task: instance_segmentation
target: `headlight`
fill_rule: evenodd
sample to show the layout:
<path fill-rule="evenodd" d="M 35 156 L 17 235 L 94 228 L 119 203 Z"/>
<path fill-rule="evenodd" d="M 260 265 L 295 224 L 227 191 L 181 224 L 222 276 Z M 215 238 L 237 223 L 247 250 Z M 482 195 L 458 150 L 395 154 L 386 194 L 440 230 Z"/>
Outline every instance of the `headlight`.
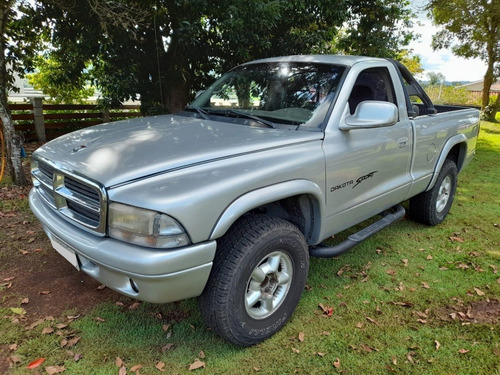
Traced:
<path fill-rule="evenodd" d="M 170 248 L 181 247 L 190 244 L 189 238 L 185 232 L 184 228 L 174 219 L 164 214 L 153 211 L 117 203 L 113 203 L 109 204 L 108 221 L 109 235 L 116 239 L 147 247 L 162 248 Z"/>

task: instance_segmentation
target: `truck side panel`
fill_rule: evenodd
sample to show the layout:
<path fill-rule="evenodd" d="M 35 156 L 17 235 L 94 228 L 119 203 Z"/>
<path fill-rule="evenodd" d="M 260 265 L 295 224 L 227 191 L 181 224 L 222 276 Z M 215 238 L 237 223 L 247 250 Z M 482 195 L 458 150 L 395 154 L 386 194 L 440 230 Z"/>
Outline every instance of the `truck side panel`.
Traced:
<path fill-rule="evenodd" d="M 412 173 L 414 182 L 408 198 L 433 187 L 433 177 L 437 175 L 444 160 L 446 159 L 449 148 L 444 146 L 451 140 L 451 146 L 454 146 L 457 142 L 465 143 L 465 152 L 462 156 L 458 166 L 459 170 L 466 166 L 474 155 L 479 129 L 479 112 L 474 109 L 462 109 L 457 111 L 440 113 L 432 115 L 419 116 L 413 120 L 415 132 L 414 154 L 412 165 Z"/>

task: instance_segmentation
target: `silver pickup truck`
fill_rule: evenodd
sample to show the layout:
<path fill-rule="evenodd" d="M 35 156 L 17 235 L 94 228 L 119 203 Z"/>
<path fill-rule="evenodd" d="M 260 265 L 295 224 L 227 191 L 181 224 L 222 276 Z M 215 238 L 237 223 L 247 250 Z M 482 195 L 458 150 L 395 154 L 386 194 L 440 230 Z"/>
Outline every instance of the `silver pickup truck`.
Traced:
<path fill-rule="evenodd" d="M 458 174 L 473 158 L 479 129 L 478 110 L 447 106 L 434 106 L 417 82 L 401 64 L 391 60 L 365 57 L 316 55 L 272 58 L 246 63 L 226 73 L 180 113 L 98 125 L 60 137 L 39 148 L 32 156 L 33 188 L 30 195 L 30 208 L 41 222 L 54 248 L 78 269 L 124 295 L 148 302 L 162 303 L 198 296 L 201 311 L 210 329 L 228 341 L 243 346 L 259 343 L 279 330 L 291 316 L 300 298 L 307 278 L 310 256 L 329 257 L 342 253 L 406 214 L 400 203 L 409 199 L 409 216 L 427 225 L 439 224 L 448 213 L 455 194 Z M 334 246 L 321 245 L 323 240 L 380 213 L 381 219 Z"/>

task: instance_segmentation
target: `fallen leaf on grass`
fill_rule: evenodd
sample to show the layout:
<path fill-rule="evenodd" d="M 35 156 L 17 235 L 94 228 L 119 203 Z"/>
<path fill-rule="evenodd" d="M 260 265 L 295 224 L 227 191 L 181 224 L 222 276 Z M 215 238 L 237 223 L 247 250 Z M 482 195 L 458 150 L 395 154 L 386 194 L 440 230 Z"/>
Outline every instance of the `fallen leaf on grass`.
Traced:
<path fill-rule="evenodd" d="M 29 369 L 33 369 L 39 367 L 45 360 L 45 358 L 40 358 L 38 359 L 37 359 L 28 364 L 27 368 Z"/>
<path fill-rule="evenodd" d="M 407 359 L 408 359 L 410 363 L 415 364 L 415 362 L 411 354 L 412 353 L 408 353 L 407 355 Z"/>
<path fill-rule="evenodd" d="M 36 321 L 24 329 L 26 330 L 29 331 L 27 330 L 31 330 L 33 329 L 44 322 L 44 319 L 40 319 Z"/>
<path fill-rule="evenodd" d="M 162 327 L 163 331 L 167 332 L 169 329 L 170 328 L 170 324 L 164 324 Z"/>
<path fill-rule="evenodd" d="M 138 372 L 143 366 L 142 364 L 139 364 L 134 366 L 128 371 L 134 372 Z"/>
<path fill-rule="evenodd" d="M 400 260 L 402 261 L 405 267 L 409 266 L 408 265 L 408 261 L 409 263 L 408 259 L 404 259 Z"/>
<path fill-rule="evenodd" d="M 75 337 L 68 340 L 64 339 L 61 342 L 61 347 L 69 348 L 75 345 L 80 341 L 81 337 Z M 64 346 L 63 344 L 64 342 Z"/>
<path fill-rule="evenodd" d="M 436 350 L 439 350 L 440 346 L 441 346 L 439 342 L 436 340 L 435 339 L 435 344 Z"/>
<path fill-rule="evenodd" d="M 362 322 L 358 322 L 356 325 L 356 328 L 360 328 L 359 329 L 363 328 L 364 324 Z"/>
<path fill-rule="evenodd" d="M 333 365 L 335 368 L 339 368 L 340 366 L 340 361 L 338 357 L 333 363 Z"/>
<path fill-rule="evenodd" d="M 38 293 L 41 295 L 47 295 L 51 293 L 50 291 L 42 291 Z"/>
<path fill-rule="evenodd" d="M 124 366 L 124 362 L 123 361 L 120 357 L 116 357 L 115 361 L 115 365 L 118 367 L 120 367 Z"/>
<path fill-rule="evenodd" d="M 165 363 L 161 361 L 160 360 L 157 364 L 156 362 L 155 368 L 156 368 L 160 371 L 165 371 Z"/>
<path fill-rule="evenodd" d="M 392 363 L 395 365 L 397 365 L 397 359 L 394 355 L 392 358 Z"/>
<path fill-rule="evenodd" d="M 378 325 L 380 325 L 379 322 L 375 321 L 375 320 L 369 317 L 365 317 L 367 318 L 365 319 L 371 323 Z"/>
<path fill-rule="evenodd" d="M 58 325 L 57 323 L 55 327 L 58 329 L 63 329 L 67 327 L 68 326 L 67 324 L 59 323 Z"/>
<path fill-rule="evenodd" d="M 188 370 L 190 371 L 195 370 L 201 368 L 205 368 L 205 362 L 203 362 L 196 358 L 194 362 L 191 364 L 190 365 Z"/>
<path fill-rule="evenodd" d="M 142 304 L 139 302 L 135 302 L 131 304 L 128 308 L 130 310 L 134 310 L 138 309 L 138 307 Z"/>
<path fill-rule="evenodd" d="M 450 236 L 452 237 L 449 237 L 452 242 L 458 242 L 462 243 L 465 241 L 462 238 L 454 236 Z"/>
<path fill-rule="evenodd" d="M 45 368 L 46 372 L 50 375 L 53 375 L 64 372 L 66 370 L 64 366 L 49 366 Z"/>
<path fill-rule="evenodd" d="M 25 250 L 20 250 L 20 251 L 22 255 L 26 255 L 30 253 L 29 252 Z"/>
<path fill-rule="evenodd" d="M 392 303 L 394 305 L 396 305 L 406 307 L 412 307 L 413 305 L 413 303 L 407 302 L 389 302 Z"/>
<path fill-rule="evenodd" d="M 477 294 L 478 295 L 480 296 L 484 296 L 486 294 L 479 289 L 475 287 L 474 289 Z"/>
<path fill-rule="evenodd" d="M 300 350 L 297 349 L 292 347 L 292 351 L 295 353 L 300 353 Z"/>
<path fill-rule="evenodd" d="M 3 279 L 3 281 L 7 282 L 11 281 L 15 279 L 15 276 L 11 277 L 8 277 Z"/>
<path fill-rule="evenodd" d="M 125 366 L 121 366 L 123 367 L 120 367 L 118 374 L 121 375 L 126 375 L 127 371 Z"/>
<path fill-rule="evenodd" d="M 16 351 L 18 349 L 18 345 L 16 344 L 12 344 L 10 345 L 9 346 L 9 351 Z"/>
<path fill-rule="evenodd" d="M 77 315 L 71 316 L 67 316 L 67 319 L 71 321 L 74 320 L 75 320 L 81 317 L 81 314 L 79 314 Z"/>
<path fill-rule="evenodd" d="M 203 359 L 205 358 L 205 354 L 202 349 L 199 354 L 199 356 L 202 360 Z"/>
<path fill-rule="evenodd" d="M 21 304 L 28 304 L 29 302 L 29 298 L 25 297 L 27 298 L 24 298 L 21 302 Z"/>
<path fill-rule="evenodd" d="M 428 283 L 426 282 L 422 282 L 422 287 L 426 289 L 429 289 L 430 287 Z"/>
<path fill-rule="evenodd" d="M 15 314 L 20 315 L 24 315 L 26 314 L 26 310 L 22 308 L 10 308 L 11 311 Z"/>
<path fill-rule="evenodd" d="M 429 254 L 426 259 L 428 260 L 432 260 L 433 259 L 432 255 Z"/>
<path fill-rule="evenodd" d="M 392 269 L 390 269 L 385 272 L 388 274 L 394 276 L 396 273 L 396 271 Z"/>
<path fill-rule="evenodd" d="M 470 352 L 470 350 L 464 349 L 463 348 L 459 350 L 460 355 L 461 354 L 465 354 Z"/>
<path fill-rule="evenodd" d="M 304 334 L 303 332 L 299 332 L 298 336 L 298 340 L 301 342 L 305 341 L 304 340 Z"/>
<path fill-rule="evenodd" d="M 323 312 L 323 314 L 329 317 L 331 317 L 333 313 L 334 310 L 333 307 L 324 306 L 322 303 L 319 303 L 318 306 Z"/>
<path fill-rule="evenodd" d="M 416 321 L 422 324 L 427 324 L 427 321 L 423 319 L 419 319 Z"/>
<path fill-rule="evenodd" d="M 360 347 L 362 350 L 368 353 L 371 353 L 373 351 L 378 351 L 378 349 L 369 346 L 364 344 L 361 344 Z"/>
<path fill-rule="evenodd" d="M 319 352 L 315 353 L 320 357 L 324 357 L 325 355 L 325 353 Z"/>
<path fill-rule="evenodd" d="M 47 327 L 42 330 L 42 334 L 50 334 L 54 332 L 54 329 L 51 327 Z"/>

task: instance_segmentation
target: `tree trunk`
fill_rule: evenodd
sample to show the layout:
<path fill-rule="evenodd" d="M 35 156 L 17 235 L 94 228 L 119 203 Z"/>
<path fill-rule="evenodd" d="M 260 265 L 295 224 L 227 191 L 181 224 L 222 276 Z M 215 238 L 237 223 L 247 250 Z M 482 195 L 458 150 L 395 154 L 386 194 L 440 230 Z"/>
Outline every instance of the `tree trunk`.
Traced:
<path fill-rule="evenodd" d="M 10 112 L 7 107 L 6 99 L 0 97 L 0 117 L 6 150 L 7 165 L 14 184 L 19 185 L 27 185 L 28 183 L 25 172 L 22 165 L 21 156 L 21 140 L 19 136 L 15 131 Z"/>
<path fill-rule="evenodd" d="M 3 2 L 0 6 L 0 117 L 1 129 L 3 133 L 5 145 L 8 170 L 15 185 L 27 185 L 28 181 L 21 162 L 21 140 L 19 136 L 15 131 L 11 115 L 7 103 L 8 86 L 10 78 L 8 74 L 6 57 L 7 44 L 6 33 L 7 23 L 12 13 L 12 7 L 15 1 L 10 0 Z"/>
<path fill-rule="evenodd" d="M 168 109 L 170 113 L 176 113 L 184 109 L 188 103 L 189 93 L 188 83 L 185 81 L 179 81 L 174 84 L 170 84 L 165 90 L 164 105 Z"/>
<path fill-rule="evenodd" d="M 485 107 L 482 118 L 487 121 L 494 122 L 496 122 L 496 115 L 500 110 L 500 94 L 498 94 L 494 104 Z"/>
<path fill-rule="evenodd" d="M 5 101 L 1 97 L 0 102 L 0 120 L 1 120 L 6 152 L 7 167 L 14 184 L 19 185 L 27 185 L 28 181 L 22 165 L 21 154 L 21 146 L 22 148 L 21 140 L 14 128 L 13 121 Z"/>

